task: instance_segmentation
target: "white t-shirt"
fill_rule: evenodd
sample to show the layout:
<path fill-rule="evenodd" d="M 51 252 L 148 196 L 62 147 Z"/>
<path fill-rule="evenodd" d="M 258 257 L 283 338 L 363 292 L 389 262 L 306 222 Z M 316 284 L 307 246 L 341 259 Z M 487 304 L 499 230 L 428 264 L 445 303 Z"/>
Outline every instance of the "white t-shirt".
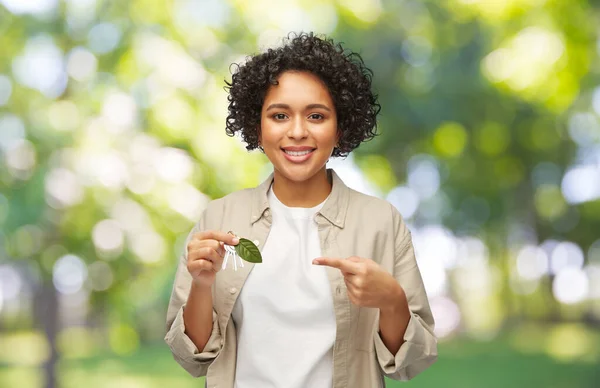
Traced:
<path fill-rule="evenodd" d="M 267 239 L 261 250 L 263 262 L 254 266 L 243 287 L 232 311 L 232 315 L 237 331 L 237 356 L 235 388 L 275 387 L 304 388 L 330 388 L 332 384 L 333 365 L 332 352 L 336 334 L 336 324 L 331 293 L 325 267 L 312 265 L 312 259 L 321 256 L 317 225 L 314 219 L 324 202 L 314 208 L 295 208 L 287 207 L 277 199 L 271 187 L 268 196 L 272 217 L 272 226 Z"/>

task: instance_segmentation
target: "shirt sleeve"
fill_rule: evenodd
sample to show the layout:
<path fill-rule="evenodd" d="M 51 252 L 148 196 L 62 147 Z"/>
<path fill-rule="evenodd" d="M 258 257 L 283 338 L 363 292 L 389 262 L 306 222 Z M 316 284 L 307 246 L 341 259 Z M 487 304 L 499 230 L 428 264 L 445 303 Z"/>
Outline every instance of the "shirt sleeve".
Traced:
<path fill-rule="evenodd" d="M 395 247 L 394 277 L 403 288 L 408 300 L 409 308 L 411 315 L 404 337 L 404 342 L 395 355 L 390 352 L 382 341 L 379 330 L 375 330 L 374 341 L 377 358 L 384 375 L 395 380 L 410 380 L 435 362 L 437 358 L 437 340 L 434 334 L 434 320 L 432 315 L 422 279 L 416 260 L 410 232 L 397 211 L 392 205 L 392 211 L 394 215 Z M 380 324 L 377 318 L 377 329 Z"/>
<path fill-rule="evenodd" d="M 190 289 L 192 280 L 191 276 L 187 270 L 187 249 L 185 249 L 179 261 L 171 296 L 167 311 L 167 315 L 166 326 L 167 330 L 165 340 L 171 351 L 175 360 L 189 373 L 195 377 L 205 376 L 210 365 L 220 352 L 223 346 L 223 341 L 218 325 L 216 312 L 213 309 L 213 327 L 211 335 L 204 349 L 200 352 L 192 341 L 185 332 L 185 327 L 183 317 L 183 313 Z M 186 240 L 185 247 L 193 234 L 201 230 L 201 222 L 192 229 Z"/>

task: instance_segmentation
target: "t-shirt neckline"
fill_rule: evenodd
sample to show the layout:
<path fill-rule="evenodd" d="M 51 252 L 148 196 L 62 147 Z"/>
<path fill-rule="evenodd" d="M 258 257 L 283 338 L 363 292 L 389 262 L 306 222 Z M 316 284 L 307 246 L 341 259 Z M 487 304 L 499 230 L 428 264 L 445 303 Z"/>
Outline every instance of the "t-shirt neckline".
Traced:
<path fill-rule="evenodd" d="M 322 208 L 325 203 L 329 198 L 331 194 L 329 194 L 327 198 L 319 204 L 313 207 L 308 208 L 302 207 L 290 207 L 282 203 L 277 197 L 273 189 L 273 185 L 271 185 L 268 192 L 269 205 L 273 208 L 272 212 L 280 214 L 289 218 L 298 219 L 310 219 Z"/>

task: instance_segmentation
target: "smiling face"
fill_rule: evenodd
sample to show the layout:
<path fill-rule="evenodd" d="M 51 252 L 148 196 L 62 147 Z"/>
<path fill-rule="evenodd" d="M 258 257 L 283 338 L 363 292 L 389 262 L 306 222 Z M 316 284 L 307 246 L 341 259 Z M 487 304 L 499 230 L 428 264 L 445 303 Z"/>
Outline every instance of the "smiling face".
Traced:
<path fill-rule="evenodd" d="M 337 118 L 332 98 L 325 84 L 316 76 L 308 72 L 286 71 L 278 77 L 278 85 L 271 86 L 266 94 L 261 114 L 261 132 L 259 137 L 260 143 L 265 153 L 273 165 L 275 174 L 294 182 L 300 182 L 309 181 L 320 173 L 324 173 L 326 164 L 337 142 Z"/>

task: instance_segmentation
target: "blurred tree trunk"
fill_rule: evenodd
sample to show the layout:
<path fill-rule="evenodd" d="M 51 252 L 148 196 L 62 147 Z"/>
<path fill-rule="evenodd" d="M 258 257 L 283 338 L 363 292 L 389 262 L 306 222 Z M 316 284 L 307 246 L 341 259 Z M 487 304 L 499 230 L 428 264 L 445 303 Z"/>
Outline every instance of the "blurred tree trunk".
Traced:
<path fill-rule="evenodd" d="M 58 301 L 58 297 L 57 292 L 53 284 L 51 279 L 45 279 L 42 284 L 38 289 L 38 294 L 36 298 L 36 317 L 44 333 L 50 352 L 49 356 L 44 365 L 45 385 L 46 388 L 57 388 L 56 368 L 59 357 L 57 349 L 56 343 L 59 326 Z"/>

